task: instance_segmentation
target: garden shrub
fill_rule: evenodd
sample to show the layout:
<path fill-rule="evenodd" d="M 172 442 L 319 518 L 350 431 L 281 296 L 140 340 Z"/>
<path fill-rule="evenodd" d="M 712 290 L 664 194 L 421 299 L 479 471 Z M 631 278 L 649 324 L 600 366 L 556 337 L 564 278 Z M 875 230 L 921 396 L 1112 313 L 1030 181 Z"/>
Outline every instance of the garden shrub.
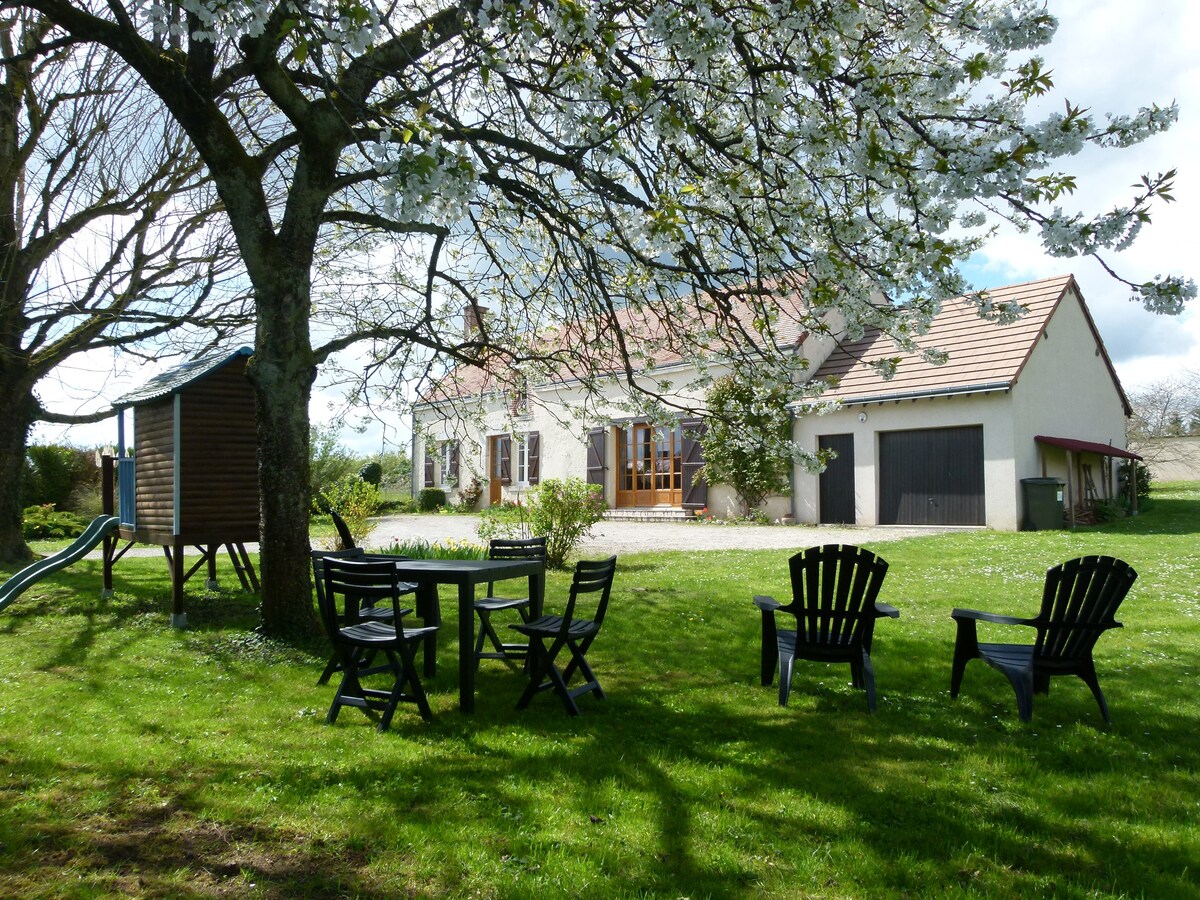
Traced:
<path fill-rule="evenodd" d="M 99 486 L 100 473 L 95 461 L 94 451 L 87 451 L 63 445 L 30 445 L 26 451 L 26 464 L 21 489 L 23 506 L 40 506 L 51 505 L 60 510 L 73 509 L 72 502 L 77 496 L 97 491 Z"/>
<path fill-rule="evenodd" d="M 356 541 L 360 544 L 374 528 L 374 523 L 369 522 L 369 518 L 377 514 L 381 501 L 379 488 L 375 485 L 351 475 L 327 487 L 321 494 L 322 499 L 345 521 Z"/>
<path fill-rule="evenodd" d="M 68 511 L 57 511 L 53 504 L 28 506 L 23 512 L 23 535 L 26 540 L 36 540 L 74 538 L 82 534 L 88 523 L 83 517 Z"/>
<path fill-rule="evenodd" d="M 547 540 L 547 564 L 553 568 L 563 568 L 567 556 L 603 517 L 605 509 L 601 485 L 586 484 L 581 478 L 574 477 L 566 479 L 546 479 L 530 490 L 527 510 L 532 536 L 545 536 Z"/>
<path fill-rule="evenodd" d="M 1137 495 L 1139 502 L 1139 506 L 1143 506 L 1150 497 L 1150 487 L 1153 476 L 1152 471 L 1144 462 L 1136 461 L 1134 462 L 1121 464 L 1118 469 L 1118 478 L 1119 488 L 1123 495 L 1128 495 L 1128 482 L 1130 475 L 1130 464 L 1136 465 L 1137 487 Z"/>
<path fill-rule="evenodd" d="M 420 491 L 417 500 L 417 505 L 419 510 L 423 512 L 432 512 L 446 506 L 446 494 L 443 489 L 435 488 L 425 488 Z"/>
<path fill-rule="evenodd" d="M 526 509 L 518 503 L 506 501 L 481 510 L 477 531 L 480 537 L 488 541 L 495 539 L 521 539 L 529 537 L 529 519 Z"/>
<path fill-rule="evenodd" d="M 381 464 L 375 460 L 362 466 L 359 472 L 360 479 L 376 486 L 380 486 L 383 475 L 383 468 Z"/>
<path fill-rule="evenodd" d="M 471 512 L 476 509 L 483 493 L 483 486 L 478 478 L 472 478 L 468 483 L 460 487 L 459 494 L 459 501 L 456 508 L 464 512 Z"/>

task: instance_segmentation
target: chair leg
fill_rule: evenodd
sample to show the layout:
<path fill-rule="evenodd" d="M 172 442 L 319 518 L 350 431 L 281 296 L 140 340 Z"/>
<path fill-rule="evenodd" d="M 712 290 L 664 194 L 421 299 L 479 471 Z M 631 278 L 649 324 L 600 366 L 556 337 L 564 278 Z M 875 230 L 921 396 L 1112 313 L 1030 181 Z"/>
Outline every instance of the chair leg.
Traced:
<path fill-rule="evenodd" d="M 492 658 L 505 660 L 522 659 L 528 672 L 528 645 L 506 643 L 502 640 L 491 621 L 490 617 L 491 613 L 487 610 L 476 610 L 479 617 L 480 625 L 474 650 L 476 669 L 483 658 Z M 518 607 L 522 621 L 527 623 L 530 619 L 526 609 Z M 485 640 L 490 640 L 495 651 L 488 654 L 484 652 Z"/>
<path fill-rule="evenodd" d="M 415 646 L 407 643 L 398 648 L 400 656 L 397 660 L 393 651 L 388 651 L 389 656 L 399 668 L 398 676 L 387 702 L 379 727 L 379 731 L 387 731 L 399 702 L 410 701 L 415 703 L 422 718 L 427 721 L 431 719 L 432 715 L 423 686 L 418 675 L 415 657 Z M 410 692 L 405 692 L 405 686 L 410 686 Z"/>
<path fill-rule="evenodd" d="M 342 706 L 347 705 L 346 698 L 355 698 L 362 699 L 365 695 L 355 667 L 351 666 L 349 668 L 343 667 L 343 675 L 336 691 L 325 721 L 327 725 L 335 722 Z"/>
<path fill-rule="evenodd" d="M 1048 695 L 1050 686 L 1050 675 L 1044 672 L 1039 672 L 1034 674 L 1034 693 L 1039 694 Z"/>
<path fill-rule="evenodd" d="M 784 707 L 788 705 L 794 662 L 794 653 L 786 651 L 777 650 L 779 665 L 779 677 L 778 700 L 779 706 Z"/>
<path fill-rule="evenodd" d="M 1106 700 L 1100 688 L 1093 662 L 1089 658 L 1086 668 L 1077 674 L 1086 683 L 1091 690 L 1097 702 L 1106 725 L 1112 725 Z"/>
<path fill-rule="evenodd" d="M 950 692 L 952 698 L 957 698 L 961 685 L 966 664 L 971 660 L 978 657 L 978 645 L 976 624 L 973 619 L 958 619 L 957 624 L 957 629 L 952 667 L 951 685 Z"/>
<path fill-rule="evenodd" d="M 340 670 L 341 664 L 336 650 L 332 656 L 331 656 L 318 680 L 317 685 L 320 686 L 327 684 L 334 673 Z"/>
<path fill-rule="evenodd" d="M 868 653 L 864 649 L 862 663 L 858 668 L 858 674 L 867 695 L 868 706 L 869 712 L 874 713 L 876 709 L 876 701 L 875 678 L 872 661 Z"/>
<path fill-rule="evenodd" d="M 1022 722 L 1031 722 L 1034 690 L 1034 677 L 1030 668 L 1017 671 L 1006 671 L 1016 694 L 1019 717 Z"/>
<path fill-rule="evenodd" d="M 763 612 L 761 650 L 761 682 L 764 687 L 770 685 L 773 681 L 778 661 L 778 650 L 776 628 L 773 613 Z"/>
<path fill-rule="evenodd" d="M 578 697 L 590 692 L 595 693 L 599 699 L 606 699 L 606 695 L 586 659 L 586 653 L 591 644 L 593 635 L 588 637 L 581 645 L 577 645 L 573 642 L 568 642 L 568 648 L 571 652 L 572 659 L 563 671 L 563 681 L 568 687 L 574 674 L 578 670 L 583 678 L 583 684 L 579 687 L 571 690 L 572 697 Z"/>
<path fill-rule="evenodd" d="M 567 642 L 560 638 L 555 640 L 554 644 L 547 650 L 541 640 L 537 640 L 538 652 L 538 669 L 517 704 L 519 710 L 527 707 L 535 694 L 543 690 L 552 689 L 558 694 L 568 713 L 573 716 L 578 716 L 580 711 L 562 673 L 553 662 Z"/>
<path fill-rule="evenodd" d="M 530 656 L 532 661 L 529 681 L 516 706 L 518 710 L 527 708 L 534 695 L 539 692 L 546 668 L 552 668 L 552 663 L 548 658 L 547 650 L 541 638 L 530 638 Z"/>

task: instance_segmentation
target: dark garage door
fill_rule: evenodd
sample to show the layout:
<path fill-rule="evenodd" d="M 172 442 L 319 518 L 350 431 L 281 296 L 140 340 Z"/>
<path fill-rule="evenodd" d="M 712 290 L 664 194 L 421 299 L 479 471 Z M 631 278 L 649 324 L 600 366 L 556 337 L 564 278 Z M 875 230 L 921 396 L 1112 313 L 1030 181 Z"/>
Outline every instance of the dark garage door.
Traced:
<path fill-rule="evenodd" d="M 964 427 L 880 433 L 880 501 L 879 520 L 881 524 L 926 525 L 985 525 L 983 453 L 983 426 Z"/>

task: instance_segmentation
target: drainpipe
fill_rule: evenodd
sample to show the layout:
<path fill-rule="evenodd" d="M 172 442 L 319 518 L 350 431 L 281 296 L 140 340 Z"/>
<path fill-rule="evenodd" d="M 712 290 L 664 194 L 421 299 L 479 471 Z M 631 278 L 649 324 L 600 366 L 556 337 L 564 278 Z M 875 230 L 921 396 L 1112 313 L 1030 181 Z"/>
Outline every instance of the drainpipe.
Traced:
<path fill-rule="evenodd" d="M 788 478 L 789 484 L 791 516 L 794 524 L 798 522 L 798 510 L 797 489 L 795 471 L 795 462 L 793 459 L 789 461 Z M 788 405 L 789 435 L 790 440 L 794 443 L 795 427 L 795 409 Z"/>
<path fill-rule="evenodd" d="M 417 484 L 418 470 L 416 460 L 417 434 L 415 426 L 412 431 L 410 455 L 410 498 L 415 499 L 418 493 Z"/>

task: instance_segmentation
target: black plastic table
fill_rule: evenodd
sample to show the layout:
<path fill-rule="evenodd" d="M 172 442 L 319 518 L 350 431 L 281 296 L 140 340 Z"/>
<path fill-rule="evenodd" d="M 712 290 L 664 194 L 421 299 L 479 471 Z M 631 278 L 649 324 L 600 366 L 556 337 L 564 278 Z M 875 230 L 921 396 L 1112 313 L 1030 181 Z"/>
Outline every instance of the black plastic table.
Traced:
<path fill-rule="evenodd" d="M 418 584 L 417 611 L 427 624 L 441 625 L 440 604 L 437 591 L 439 585 L 456 585 L 458 589 L 459 673 L 459 704 L 461 713 L 474 712 L 475 674 L 476 668 L 473 652 L 475 639 L 474 606 L 475 586 L 482 583 L 527 577 L 532 619 L 541 614 L 545 589 L 545 566 L 541 560 L 447 560 L 424 559 L 396 561 L 399 578 Z M 426 638 L 424 649 L 424 667 L 426 676 L 436 673 L 436 646 L 437 636 L 436 632 Z"/>

